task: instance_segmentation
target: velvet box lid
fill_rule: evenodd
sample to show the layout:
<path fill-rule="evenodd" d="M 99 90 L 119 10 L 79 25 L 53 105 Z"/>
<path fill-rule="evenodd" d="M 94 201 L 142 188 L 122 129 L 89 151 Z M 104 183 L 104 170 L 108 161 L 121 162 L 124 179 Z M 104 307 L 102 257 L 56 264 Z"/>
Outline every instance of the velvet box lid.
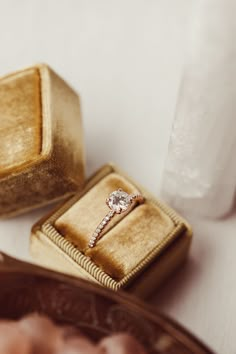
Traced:
<path fill-rule="evenodd" d="M 31 243 L 31 254 L 34 260 L 40 264 L 59 271 L 84 278 L 114 290 L 125 289 L 141 297 L 146 297 L 170 275 L 186 258 L 191 241 L 192 233 L 188 223 L 173 210 L 158 200 L 116 167 L 110 164 L 105 166 L 89 179 L 84 189 L 48 215 L 44 217 L 32 228 Z M 129 193 L 140 191 L 145 198 L 145 203 L 136 206 L 126 215 L 121 214 L 115 218 L 111 226 L 103 237 L 93 249 L 87 247 L 90 235 L 107 212 L 107 207 L 105 203 L 106 198 L 111 192 L 119 187 Z"/>
<path fill-rule="evenodd" d="M 20 213 L 72 194 L 82 188 L 84 180 L 84 167 L 83 146 L 79 99 L 77 94 L 52 70 L 47 65 L 41 64 L 14 73 L 0 79 L 0 212 L 0 218 Z"/>

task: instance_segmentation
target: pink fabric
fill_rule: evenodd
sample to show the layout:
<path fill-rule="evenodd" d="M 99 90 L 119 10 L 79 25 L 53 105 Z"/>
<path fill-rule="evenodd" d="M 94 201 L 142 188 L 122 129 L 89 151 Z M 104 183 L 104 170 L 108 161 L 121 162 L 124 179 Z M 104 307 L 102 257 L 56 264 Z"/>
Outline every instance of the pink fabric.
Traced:
<path fill-rule="evenodd" d="M 85 354 L 129 354 L 133 353 L 138 354 L 144 354 L 146 353 L 143 347 L 132 336 L 125 334 L 116 334 L 106 337 L 96 344 L 79 332 L 76 328 L 65 326 L 56 326 L 49 318 L 35 314 L 32 314 L 18 321 L 0 321 L 0 354 Z"/>

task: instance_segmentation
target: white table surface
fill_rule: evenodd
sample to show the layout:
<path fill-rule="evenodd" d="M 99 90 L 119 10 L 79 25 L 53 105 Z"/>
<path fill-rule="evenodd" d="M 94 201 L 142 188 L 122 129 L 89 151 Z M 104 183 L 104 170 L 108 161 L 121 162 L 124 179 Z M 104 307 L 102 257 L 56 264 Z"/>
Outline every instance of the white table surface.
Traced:
<path fill-rule="evenodd" d="M 184 53 L 194 0 L 69 0 L 40 0 L 0 1 L 0 75 L 34 63 L 47 62 L 80 92 L 82 102 L 87 158 L 87 173 L 89 174 L 106 162 L 113 161 L 119 165 L 155 194 L 159 194 L 164 163 L 166 155 L 170 130 L 174 115 L 177 94 L 184 61 Z M 236 287 L 235 283 L 236 257 L 236 218 L 234 212 L 229 218 L 219 221 L 199 220 L 195 217 L 188 217 L 194 227 L 194 241 L 189 261 L 186 265 L 170 279 L 156 295 L 154 301 L 157 307 L 172 316 L 191 330 L 219 353 L 228 354 L 236 354 Z M 0 249 L 18 258 L 29 259 L 28 248 L 31 225 L 51 207 L 47 207 L 22 216 L 0 222 Z"/>

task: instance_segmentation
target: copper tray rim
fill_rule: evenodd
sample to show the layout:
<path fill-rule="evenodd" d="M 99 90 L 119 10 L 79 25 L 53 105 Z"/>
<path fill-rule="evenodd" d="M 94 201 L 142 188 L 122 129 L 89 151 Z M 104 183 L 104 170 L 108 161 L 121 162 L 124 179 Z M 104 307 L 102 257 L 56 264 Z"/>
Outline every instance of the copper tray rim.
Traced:
<path fill-rule="evenodd" d="M 49 280 L 53 280 L 77 287 L 77 288 L 111 300 L 118 304 L 128 307 L 133 311 L 137 313 L 144 318 L 160 326 L 168 332 L 170 332 L 173 338 L 190 348 L 191 347 L 196 346 L 196 350 L 191 353 L 196 353 L 213 354 L 213 351 L 209 349 L 209 347 L 203 343 L 193 334 L 188 331 L 182 324 L 180 325 L 177 321 L 170 318 L 170 317 L 160 313 L 157 309 L 137 298 L 132 295 L 128 294 L 121 290 L 116 292 L 103 287 L 98 284 L 95 284 L 83 279 L 77 278 L 73 276 L 50 270 L 37 265 L 22 261 L 17 260 L 12 257 L 0 252 L 0 278 L 2 273 L 5 274 L 18 274 L 31 275 Z"/>

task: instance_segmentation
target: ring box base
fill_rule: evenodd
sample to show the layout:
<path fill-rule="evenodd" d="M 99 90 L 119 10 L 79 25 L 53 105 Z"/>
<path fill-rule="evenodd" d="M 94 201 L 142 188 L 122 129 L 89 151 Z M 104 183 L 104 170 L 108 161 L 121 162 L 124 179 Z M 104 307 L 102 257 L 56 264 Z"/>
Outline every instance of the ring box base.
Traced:
<path fill-rule="evenodd" d="M 170 208 L 154 198 L 147 191 L 132 180 L 116 167 L 112 165 L 106 165 L 95 174 L 87 183 L 83 191 L 72 198 L 37 223 L 32 229 L 31 244 L 31 253 L 36 262 L 55 270 L 81 277 L 115 290 L 124 289 L 141 297 L 148 297 L 186 258 L 192 238 L 192 232 L 188 223 Z M 86 244 L 95 227 L 107 211 L 104 201 L 109 192 L 115 190 L 119 186 L 127 192 L 140 191 L 145 198 L 145 203 L 138 205 L 127 215 L 118 217 L 112 226 L 93 249 L 87 249 Z"/>

